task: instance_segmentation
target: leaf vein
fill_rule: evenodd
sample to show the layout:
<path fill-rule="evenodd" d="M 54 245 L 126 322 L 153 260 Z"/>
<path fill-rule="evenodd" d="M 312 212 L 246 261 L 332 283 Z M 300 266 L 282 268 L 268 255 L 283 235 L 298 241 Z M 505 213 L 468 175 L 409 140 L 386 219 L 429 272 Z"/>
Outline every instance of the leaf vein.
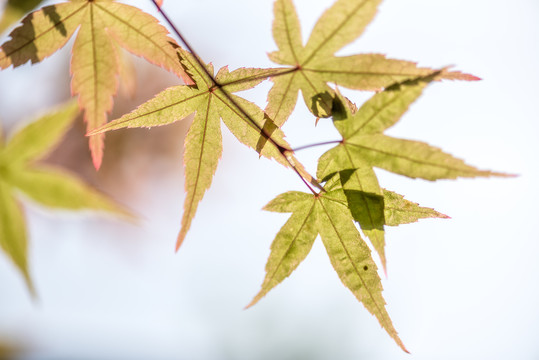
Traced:
<path fill-rule="evenodd" d="M 291 51 L 291 52 L 296 64 L 300 64 L 299 63 L 293 44 L 292 46 L 292 41 L 290 35 L 290 30 L 285 11 L 285 6 L 281 6 L 281 10 L 285 25 L 285 30 L 287 38 L 287 42 Z"/>
<path fill-rule="evenodd" d="M 359 270 L 353 260 L 336 226 L 324 205 L 322 201 L 320 201 L 320 205 L 321 205 L 329 221 L 341 244 L 345 252 L 347 257 L 352 265 L 364 288 L 366 290 L 377 309 L 380 314 L 385 315 L 378 305 L 378 303 L 371 292 L 368 288 Z"/>
<path fill-rule="evenodd" d="M 179 60 L 174 58 L 167 52 L 162 49 L 161 45 L 157 43 L 153 40 L 153 36 L 160 33 L 156 31 L 154 34 L 149 35 L 145 33 L 137 28 L 133 26 L 133 23 L 124 21 L 123 19 L 117 16 L 104 7 L 96 3 L 95 5 L 100 9 L 126 26 L 146 39 L 154 45 L 154 49 L 160 50 L 165 56 L 173 61 L 177 62 Z"/>
<path fill-rule="evenodd" d="M 202 160 L 204 153 L 205 141 L 207 133 L 208 120 L 210 107 L 212 96 L 210 95 L 208 99 L 205 116 L 204 123 L 204 128 L 201 141 L 201 146 L 199 155 L 198 160 L 197 171 L 195 181 L 193 187 L 193 191 L 190 198 L 188 208 L 185 212 L 184 216 L 187 215 L 187 218 L 190 218 L 191 211 L 194 203 L 199 181 L 202 164 Z"/>
<path fill-rule="evenodd" d="M 449 166 L 445 166 L 442 164 L 425 161 L 394 153 L 389 152 L 373 148 L 359 144 L 348 142 L 345 144 L 349 145 L 375 152 L 392 157 L 400 158 L 406 160 L 423 165 L 425 165 L 442 168 L 443 169 L 452 170 L 472 174 L 477 174 L 478 171 L 464 169 L 456 167 Z"/>
<path fill-rule="evenodd" d="M 308 213 L 297 232 L 296 233 L 293 239 L 290 243 L 282 258 L 279 261 L 272 274 L 269 278 L 268 281 L 268 285 L 272 282 L 284 259 L 296 241 L 301 231 L 305 226 L 314 209 L 315 204 L 314 200 Z"/>
<path fill-rule="evenodd" d="M 280 112 L 283 106 L 285 100 L 290 90 L 290 88 L 293 82 L 293 80 L 297 72 L 295 70 L 290 77 L 290 79 L 286 87 L 285 91 L 278 104 L 278 107 L 276 112 L 274 116 L 275 119 L 277 119 Z"/>
<path fill-rule="evenodd" d="M 357 170 L 356 172 L 355 170 L 353 175 L 356 179 L 360 189 L 359 188 L 360 192 L 361 199 L 366 208 L 369 219 L 369 224 L 373 229 L 376 228 L 373 218 L 372 214 L 373 210 L 371 209 L 370 205 L 365 196 L 365 193 L 363 189 L 362 181 L 359 176 Z M 351 155 L 348 148 L 344 146 L 345 151 L 348 158 L 352 166 L 356 169 L 360 168 L 355 164 Z"/>

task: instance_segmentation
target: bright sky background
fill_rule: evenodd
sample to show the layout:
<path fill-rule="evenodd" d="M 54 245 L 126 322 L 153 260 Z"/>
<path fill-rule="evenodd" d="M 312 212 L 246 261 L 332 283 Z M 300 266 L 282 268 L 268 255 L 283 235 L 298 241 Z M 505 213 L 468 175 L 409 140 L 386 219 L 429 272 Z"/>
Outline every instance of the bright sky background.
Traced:
<path fill-rule="evenodd" d="M 32 349 L 26 358 L 277 359 L 539 359 L 539 306 L 539 237 L 537 233 L 539 163 L 538 126 L 539 3 L 535 0 L 406 0 L 384 0 L 378 14 L 360 40 L 345 48 L 344 53 L 377 52 L 434 68 L 449 65 L 484 79 L 474 83 L 438 83 L 430 86 L 390 134 L 429 142 L 481 168 L 519 174 L 518 178 L 427 182 L 404 178 L 378 170 L 381 185 L 451 216 L 452 220 L 428 220 L 387 230 L 388 277 L 384 281 L 384 294 L 392 320 L 412 355 L 405 355 L 339 281 L 319 241 L 294 274 L 252 309 L 242 310 L 261 286 L 270 243 L 287 216 L 264 212 L 259 209 L 282 191 L 306 189 L 294 174 L 248 150 L 225 131 L 223 157 L 211 188 L 202 202 L 187 239 L 177 255 L 173 251 L 184 197 L 179 153 L 177 167 L 167 172 L 143 174 L 147 184 L 128 203 L 145 218 L 138 227 L 92 215 L 58 214 L 54 216 L 36 207 L 28 207 L 32 270 L 39 294 L 39 302 L 33 304 L 19 275 L 5 257 L 0 255 L 0 341 L 10 341 Z M 164 8 L 207 62 L 230 67 L 272 67 L 265 53 L 276 49 L 271 36 L 272 0 L 182 1 L 165 0 Z M 46 105 L 61 100 L 55 92 L 58 71 L 66 72 L 68 49 L 40 64 L 0 72 L 0 116 L 9 130 L 17 120 L 31 118 Z M 300 100 L 294 118 L 283 128 L 292 146 L 337 138 L 335 130 L 324 120 L 314 129 L 313 120 Z M 305 38 L 330 0 L 295 0 Z M 314 172 L 316 159 L 326 148 L 305 151 L 298 156 Z M 247 95 L 263 107 L 269 83 Z M 148 0 L 127 2 L 153 11 Z M 353 101 L 362 102 L 366 94 L 347 92 Z"/>

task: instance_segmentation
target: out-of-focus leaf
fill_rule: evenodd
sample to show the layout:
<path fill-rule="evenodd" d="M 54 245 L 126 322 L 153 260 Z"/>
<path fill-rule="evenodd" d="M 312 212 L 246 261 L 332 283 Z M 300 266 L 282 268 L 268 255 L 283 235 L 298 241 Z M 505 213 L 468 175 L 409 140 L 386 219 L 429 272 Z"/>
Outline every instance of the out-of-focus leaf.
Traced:
<path fill-rule="evenodd" d="M 0 18 L 0 33 L 2 33 L 9 27 L 18 21 L 28 12 L 32 10 L 44 1 L 42 0 L 8 0 L 6 4 L 2 14 Z"/>
<path fill-rule="evenodd" d="M 0 244 L 4 252 L 13 262 L 23 276 L 31 293 L 35 292 L 28 268 L 27 249 L 28 245 L 26 227 L 21 207 L 16 201 L 12 194 L 12 188 L 0 178 Z"/>
<path fill-rule="evenodd" d="M 4 144 L 0 142 L 0 245 L 2 249 L 11 259 L 24 276 L 30 291 L 34 292 L 28 266 L 27 251 L 27 236 L 25 222 L 22 210 L 15 198 L 20 194 L 43 206 L 50 208 L 70 210 L 79 210 L 83 209 L 105 211 L 119 215 L 125 218 L 134 218 L 126 210 L 73 176 L 61 171 L 33 163 L 38 159 L 48 153 L 61 139 L 79 113 L 78 106 L 74 101 L 57 110 L 45 115 L 21 129 Z"/>

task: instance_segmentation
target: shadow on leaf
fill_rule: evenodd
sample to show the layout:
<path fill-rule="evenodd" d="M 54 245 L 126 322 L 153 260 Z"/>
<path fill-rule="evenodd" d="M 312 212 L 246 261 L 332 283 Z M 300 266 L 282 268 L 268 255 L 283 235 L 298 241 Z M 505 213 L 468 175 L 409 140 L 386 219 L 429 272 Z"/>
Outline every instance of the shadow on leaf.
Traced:
<path fill-rule="evenodd" d="M 260 155 L 269 138 L 271 138 L 273 133 L 278 129 L 278 128 L 271 118 L 266 114 L 264 112 L 264 122 L 260 135 L 258 142 L 256 146 L 256 150 Z"/>
<path fill-rule="evenodd" d="M 357 169 L 341 170 L 339 174 L 347 201 L 354 220 L 358 222 L 363 230 L 371 230 L 375 229 L 383 231 L 384 223 L 385 225 L 384 208 L 384 197 L 378 194 L 363 191 L 347 189 L 346 184 Z"/>
<path fill-rule="evenodd" d="M 334 94 L 330 94 L 327 90 L 314 96 L 311 100 L 311 109 L 314 115 L 319 118 L 326 118 L 331 116 L 334 104 L 335 98 Z"/>
<path fill-rule="evenodd" d="M 10 59 L 10 63 L 15 67 L 22 65 L 29 61 L 33 64 L 40 62 L 43 58 L 40 58 L 38 49 L 35 44 L 35 40 L 37 36 L 33 23 L 35 13 L 32 13 L 23 19 L 22 25 L 15 29 L 10 35 L 12 39 L 6 42 L 2 47 L 5 57 Z M 57 10 L 55 5 L 51 5 L 43 8 L 42 11 L 45 16 L 49 18 L 53 29 L 60 33 L 60 36 L 67 37 L 68 33 Z"/>

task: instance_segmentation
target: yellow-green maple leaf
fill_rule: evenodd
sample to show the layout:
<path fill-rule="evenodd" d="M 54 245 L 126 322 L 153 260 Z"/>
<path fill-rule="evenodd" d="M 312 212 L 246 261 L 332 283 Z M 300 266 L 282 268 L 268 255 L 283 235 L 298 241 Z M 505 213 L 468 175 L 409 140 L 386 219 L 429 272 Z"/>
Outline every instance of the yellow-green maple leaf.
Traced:
<path fill-rule="evenodd" d="M 66 44 L 75 31 L 79 29 L 74 45 L 71 64 L 72 80 L 72 92 L 79 95 L 79 103 L 85 112 L 84 116 L 89 132 L 107 122 L 107 114 L 112 110 L 113 98 L 117 91 L 120 62 L 116 44 L 135 54 L 141 56 L 153 63 L 175 73 L 189 83 L 192 82 L 182 69 L 176 52 L 178 45 L 169 37 L 166 29 L 158 23 L 154 17 L 134 7 L 109 0 L 74 0 L 45 7 L 30 14 L 22 20 L 22 25 L 11 32 L 11 39 L 0 47 L 0 68 L 6 68 L 12 65 L 16 67 L 28 62 L 36 63 L 51 55 Z M 89 140 L 94 166 L 99 169 L 102 160 L 104 144 L 104 134 L 93 135 Z"/>
<path fill-rule="evenodd" d="M 281 229 L 272 244 L 271 251 L 266 267 L 266 275 L 260 291 L 248 306 L 254 305 L 274 287 L 280 283 L 293 272 L 308 254 L 318 234 L 321 238 L 334 268 L 342 282 L 378 321 L 387 332 L 403 350 L 407 351 L 397 333 L 387 312 L 382 294 L 382 285 L 369 249 L 354 224 L 354 220 L 348 208 L 346 196 L 341 188 L 316 195 L 297 192 L 289 192 L 280 195 L 263 208 L 268 211 L 292 213 L 289 219 Z"/>
<path fill-rule="evenodd" d="M 72 210 L 80 210 L 84 209 L 106 211 L 126 217 L 132 217 L 125 210 L 72 175 L 64 171 L 34 162 L 47 154 L 60 140 L 74 120 L 79 112 L 76 102 L 72 102 L 59 110 L 52 112 L 31 123 L 16 133 L 4 145 L 3 138 L 0 142 L 0 245 L 2 249 L 22 273 L 30 289 L 33 293 L 33 287 L 28 267 L 27 252 L 27 236 L 23 212 L 17 200 L 20 194 L 34 202 L 49 208 Z"/>
<path fill-rule="evenodd" d="M 282 126 L 296 105 L 299 90 L 301 90 L 305 103 L 316 117 L 327 117 L 331 115 L 334 92 L 328 83 L 359 90 L 380 90 L 393 84 L 433 73 L 432 69 L 420 68 L 413 62 L 391 59 L 379 54 L 362 54 L 340 57 L 334 55 L 335 52 L 359 37 L 375 15 L 381 0 L 338 0 L 323 14 L 316 24 L 305 47 L 302 43 L 300 24 L 292 0 L 276 0 L 274 8 L 273 36 L 279 50 L 269 54 L 270 59 L 278 64 L 289 65 L 288 71 L 272 78 L 274 84 L 268 95 L 268 104 L 265 110 L 278 126 Z M 445 71 L 438 78 L 468 80 L 476 80 L 476 77 L 458 72 Z"/>
<path fill-rule="evenodd" d="M 378 167 L 405 176 L 429 180 L 454 179 L 458 177 L 505 176 L 504 174 L 480 170 L 434 147 L 422 142 L 399 139 L 384 135 L 383 131 L 395 124 L 407 110 L 409 106 L 420 96 L 425 87 L 439 76 L 439 72 L 430 76 L 408 81 L 391 87 L 374 95 L 354 113 L 354 106 L 339 94 L 333 108 L 333 123 L 342 136 L 341 143 L 321 156 L 319 160 L 317 175 L 320 179 L 327 179 L 335 174 L 339 174 L 342 187 L 347 197 L 351 212 L 373 244 L 380 257 L 385 268 L 386 261 L 384 250 L 384 201 L 387 196 L 379 185 L 372 167 Z"/>
<path fill-rule="evenodd" d="M 262 156 L 275 160 L 285 166 L 290 166 L 309 179 L 302 166 L 296 161 L 283 138 L 283 134 L 258 106 L 231 93 L 252 88 L 280 70 L 270 69 L 240 68 L 230 73 L 227 67 L 221 68 L 213 79 L 214 70 L 212 64 L 203 68 L 193 55 L 181 50 L 183 62 L 196 84 L 192 86 L 176 86 L 165 90 L 149 101 L 139 106 L 136 110 L 117 119 L 96 130 L 91 134 L 123 128 L 150 127 L 165 125 L 185 118 L 195 112 L 195 117 L 186 136 L 184 158 L 186 195 L 181 230 L 179 234 L 176 249 L 181 245 L 189 229 L 199 203 L 210 185 L 222 152 L 221 131 L 221 119 L 239 141 L 255 150 Z"/>

